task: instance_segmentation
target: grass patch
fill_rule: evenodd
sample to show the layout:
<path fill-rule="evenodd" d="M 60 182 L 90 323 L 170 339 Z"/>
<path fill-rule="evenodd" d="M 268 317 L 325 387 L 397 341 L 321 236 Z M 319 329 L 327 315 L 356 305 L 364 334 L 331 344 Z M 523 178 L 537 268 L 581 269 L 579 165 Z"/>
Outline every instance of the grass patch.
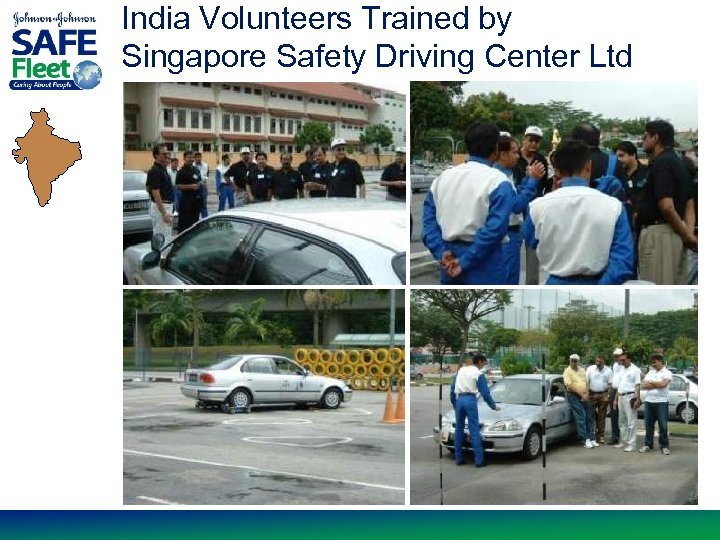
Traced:
<path fill-rule="evenodd" d="M 691 436 L 698 436 L 698 424 L 687 424 L 680 422 L 668 422 L 668 432 L 671 434 L 675 434 Z"/>

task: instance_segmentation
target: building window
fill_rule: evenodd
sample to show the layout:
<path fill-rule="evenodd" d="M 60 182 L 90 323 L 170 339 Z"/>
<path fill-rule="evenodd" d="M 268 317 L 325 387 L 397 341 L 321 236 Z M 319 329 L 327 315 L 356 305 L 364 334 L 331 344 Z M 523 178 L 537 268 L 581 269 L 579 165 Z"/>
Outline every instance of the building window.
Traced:
<path fill-rule="evenodd" d="M 137 115 L 136 113 L 129 113 L 125 112 L 125 132 L 138 132 L 138 128 Z"/>
<path fill-rule="evenodd" d="M 275 153 L 276 151 L 276 146 L 273 144 L 269 145 L 270 153 Z"/>
<path fill-rule="evenodd" d="M 230 114 L 223 114 L 222 119 L 222 131 L 230 131 Z"/>
<path fill-rule="evenodd" d="M 301 102 L 303 101 L 303 97 L 301 95 L 297 95 L 296 97 L 297 101 L 301 101 Z"/>
<path fill-rule="evenodd" d="M 285 134 L 285 119 L 279 119 L 278 122 L 278 128 L 279 134 Z"/>
<path fill-rule="evenodd" d="M 211 113 L 207 112 L 203 112 L 202 115 L 202 129 L 206 130 L 210 130 L 212 129 L 211 125 L 212 123 L 211 117 L 212 117 Z"/>
<path fill-rule="evenodd" d="M 190 86 L 193 86 L 198 87 L 199 85 L 199 83 L 197 82 L 189 82 Z"/>
<path fill-rule="evenodd" d="M 200 144 L 198 143 L 190 143 L 190 150 L 194 152 L 196 152 L 200 151 Z"/>
<path fill-rule="evenodd" d="M 255 116 L 254 119 L 254 132 L 257 133 L 261 133 L 262 131 L 262 117 L 260 116 Z"/>
<path fill-rule="evenodd" d="M 276 127 L 277 121 L 275 118 L 271 118 L 270 121 L 270 134 L 275 134 L 276 132 Z"/>
<path fill-rule="evenodd" d="M 167 128 L 168 127 L 173 127 L 173 109 L 170 109 L 167 108 L 163 109 L 163 126 Z"/>
<path fill-rule="evenodd" d="M 254 91 L 254 95 L 261 96 L 262 94 L 262 89 L 258 88 L 255 88 Z"/>
<path fill-rule="evenodd" d="M 336 102 L 334 101 L 330 101 L 330 105 L 333 106 L 337 105 L 336 104 Z"/>
<path fill-rule="evenodd" d="M 241 87 L 239 86 L 233 86 L 232 88 L 234 92 L 239 93 L 241 92 Z"/>
<path fill-rule="evenodd" d="M 252 122 L 252 117 L 250 116 L 244 116 L 244 130 L 242 130 L 246 133 L 250 133 L 251 132 Z"/>
<path fill-rule="evenodd" d="M 207 88 L 211 88 L 211 83 L 207 82 L 203 82 L 202 85 L 202 87 Z"/>
<path fill-rule="evenodd" d="M 244 93 L 249 95 L 252 94 L 252 88 L 250 87 L 244 87 Z"/>
<path fill-rule="evenodd" d="M 241 151 L 242 145 L 239 143 L 234 143 L 232 147 L 233 148 L 233 152 L 237 153 Z"/>
<path fill-rule="evenodd" d="M 177 127 L 182 128 L 186 128 L 187 126 L 187 117 L 186 110 L 184 109 L 178 109 L 177 112 Z"/>
<path fill-rule="evenodd" d="M 224 153 L 229 153 L 231 150 L 231 145 L 228 143 L 223 143 L 221 146 L 221 151 Z"/>
<path fill-rule="evenodd" d="M 270 97 L 272 98 L 277 97 L 277 93 L 273 91 L 270 91 Z"/>
<path fill-rule="evenodd" d="M 294 126 L 295 124 L 293 120 L 288 120 L 288 131 L 288 135 L 293 135 L 294 133 Z"/>
<path fill-rule="evenodd" d="M 241 130 L 241 115 L 237 114 L 234 114 L 232 118 L 233 120 L 233 131 L 236 132 L 240 132 Z"/>
<path fill-rule="evenodd" d="M 226 84 L 222 84 L 221 86 L 222 90 L 226 90 L 227 91 L 231 90 L 231 85 Z"/>
<path fill-rule="evenodd" d="M 193 129 L 199 129 L 199 121 L 200 115 L 199 111 L 190 111 L 190 128 Z"/>
<path fill-rule="evenodd" d="M 212 150 L 212 144 L 210 143 L 203 143 L 202 146 L 202 151 L 205 152 L 211 152 Z"/>
<path fill-rule="evenodd" d="M 165 142 L 167 143 L 164 143 L 168 152 L 173 152 L 174 150 L 174 143 L 170 142 Z"/>

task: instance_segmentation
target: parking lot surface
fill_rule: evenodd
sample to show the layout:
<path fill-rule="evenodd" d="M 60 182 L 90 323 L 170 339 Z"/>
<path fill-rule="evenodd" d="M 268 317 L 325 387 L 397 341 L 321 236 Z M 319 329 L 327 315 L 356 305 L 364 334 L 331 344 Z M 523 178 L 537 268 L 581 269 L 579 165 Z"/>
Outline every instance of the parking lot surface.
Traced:
<path fill-rule="evenodd" d="M 546 469 L 542 468 L 542 458 L 529 462 L 514 454 L 486 454 L 487 467 L 477 468 L 471 465 L 457 466 L 450 452 L 444 448 L 440 459 L 438 444 L 432 439 L 432 428 L 438 425 L 438 386 L 420 386 L 410 388 L 410 501 L 412 505 L 441 505 L 453 505 L 681 505 L 697 491 L 698 469 L 697 438 L 670 437 L 671 456 L 660 455 L 656 441 L 655 450 L 649 454 L 627 453 L 608 445 L 589 450 L 572 440 L 549 446 L 546 458 Z M 443 387 L 442 413 L 450 409 L 448 388 Z M 543 501 L 543 481 L 546 485 L 546 497 Z M 642 446 L 642 435 L 638 434 L 638 444 Z M 439 489 L 441 473 L 443 489 Z M 467 461 L 471 463 L 471 456 L 467 455 Z"/>
<path fill-rule="evenodd" d="M 231 505 L 399 505 L 404 503 L 404 425 L 380 423 L 385 405 L 386 394 L 381 392 L 355 392 L 352 401 L 336 410 L 325 410 L 313 407 L 304 410 L 289 406 L 257 407 L 249 414 L 226 414 L 216 410 L 195 409 L 193 401 L 181 396 L 178 383 L 151 383 L 125 381 L 124 389 L 124 504 Z"/>

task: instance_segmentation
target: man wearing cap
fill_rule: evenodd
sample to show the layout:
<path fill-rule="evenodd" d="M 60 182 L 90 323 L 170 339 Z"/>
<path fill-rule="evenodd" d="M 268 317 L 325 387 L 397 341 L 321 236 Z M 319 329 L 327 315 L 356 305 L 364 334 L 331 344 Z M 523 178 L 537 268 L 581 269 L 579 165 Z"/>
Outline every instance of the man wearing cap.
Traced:
<path fill-rule="evenodd" d="M 406 165 L 405 163 L 406 155 L 404 146 L 396 148 L 396 156 L 395 161 L 384 168 L 381 178 L 380 185 L 387 188 L 387 193 L 386 200 L 406 202 Z"/>
<path fill-rule="evenodd" d="M 563 373 L 563 379 L 566 389 L 566 398 L 571 409 L 576 425 L 578 437 L 586 449 L 591 449 L 599 445 L 595 440 L 593 429 L 593 424 L 588 405 L 589 399 L 586 374 L 584 369 L 579 366 L 580 357 L 576 353 L 569 356 L 569 364 Z"/>
<path fill-rule="evenodd" d="M 619 423 L 618 418 L 618 408 L 616 402 L 617 389 L 620 381 L 620 373 L 624 368 L 622 364 L 621 357 L 623 350 L 617 347 L 612 353 L 613 359 L 613 363 L 611 368 L 612 372 L 612 378 L 611 387 L 609 392 L 608 403 L 610 408 L 611 428 L 611 438 L 608 444 L 613 445 L 618 444 L 620 439 Z"/>
<path fill-rule="evenodd" d="M 246 146 L 241 148 L 241 158 L 236 163 L 232 164 L 228 170 L 224 173 L 223 177 L 234 184 L 235 196 L 235 204 L 238 206 L 248 203 L 247 182 L 247 178 L 250 171 L 255 169 L 256 165 L 250 160 L 250 148 Z"/>
<path fill-rule="evenodd" d="M 482 396 L 489 407 L 496 411 L 501 410 L 495 403 L 489 390 L 486 377 L 481 371 L 485 364 L 487 358 L 481 353 L 477 353 L 472 357 L 471 364 L 461 367 L 453 380 L 453 385 L 450 390 L 451 395 L 455 395 L 454 405 L 455 409 L 455 425 L 454 442 L 455 460 L 457 465 L 463 465 L 465 461 L 462 448 L 465 438 L 464 428 L 466 417 L 474 454 L 475 467 L 485 467 L 484 454 L 478 412 L 478 393 Z"/>
<path fill-rule="evenodd" d="M 632 355 L 625 350 L 621 356 L 623 369 L 620 373 L 617 394 L 615 398 L 615 405 L 619 411 L 620 442 L 613 446 L 618 449 L 623 448 L 625 452 L 635 452 L 637 443 L 637 409 L 640 403 L 640 395 L 641 373 L 639 368 L 632 363 Z"/>
<path fill-rule="evenodd" d="M 659 435 L 659 445 L 663 455 L 669 455 L 668 420 L 669 396 L 669 386 L 673 378 L 672 374 L 665 366 L 662 354 L 652 354 L 651 359 L 651 368 L 641 383 L 641 388 L 646 389 L 644 413 L 645 429 L 644 446 L 638 451 L 644 453 L 653 450 L 655 421 L 658 425 Z"/>
<path fill-rule="evenodd" d="M 509 219 L 515 197 L 511 181 L 500 171 L 491 167 L 497 156 L 497 146 L 500 133 L 496 125 L 483 122 L 475 122 L 466 129 L 465 141 L 470 156 L 468 161 L 445 171 L 433 182 L 423 204 L 423 242 L 440 265 L 440 281 L 444 284 L 504 284 L 508 280 L 502 246 L 507 234 Z"/>
<path fill-rule="evenodd" d="M 686 168 L 674 150 L 675 133 L 672 124 L 663 120 L 657 120 L 646 123 L 642 146 L 652 160 L 646 184 L 639 198 L 636 224 L 640 228 L 638 254 L 638 279 L 664 285 L 677 285 L 686 283 L 686 277 L 683 253 L 683 246 L 695 251 L 698 247 L 698 239 L 693 230 L 684 221 L 691 187 Z"/>
<path fill-rule="evenodd" d="M 633 277 L 634 251 L 632 233 L 621 202 L 615 198 L 589 187 L 590 174 L 592 165 L 589 148 L 584 142 L 571 139 L 561 142 L 552 156 L 560 188 L 530 203 L 528 216 L 523 225 L 523 235 L 528 246 L 536 250 L 540 265 L 549 275 L 546 285 L 568 285 L 621 284 Z"/>
<path fill-rule="evenodd" d="M 332 141 L 331 146 L 335 159 L 332 170 L 328 179 L 328 197 L 357 198 L 365 198 L 366 194 L 365 182 L 359 162 L 347 157 L 347 144 L 345 139 L 339 138 Z"/>
<path fill-rule="evenodd" d="M 602 355 L 597 355 L 594 365 L 588 367 L 586 372 L 589 390 L 590 406 L 590 415 L 594 428 L 593 434 L 595 435 L 594 439 L 599 444 L 605 444 L 605 431 L 607 410 L 609 398 L 609 391 L 612 386 L 612 381 L 613 375 L 611 369 L 605 365 L 605 357 Z"/>
<path fill-rule="evenodd" d="M 541 128 L 532 124 L 526 128 L 520 151 L 520 156 L 513 170 L 516 187 L 521 184 L 526 177 L 528 167 L 538 162 L 542 164 L 544 172 L 539 181 L 538 192 L 538 196 L 542 196 L 546 193 L 552 191 L 552 184 L 548 177 L 549 165 L 547 158 L 538 150 L 543 137 L 543 132 Z M 526 262 L 525 277 L 525 284 L 536 285 L 539 283 L 539 265 L 536 253 L 526 245 L 525 258 Z"/>

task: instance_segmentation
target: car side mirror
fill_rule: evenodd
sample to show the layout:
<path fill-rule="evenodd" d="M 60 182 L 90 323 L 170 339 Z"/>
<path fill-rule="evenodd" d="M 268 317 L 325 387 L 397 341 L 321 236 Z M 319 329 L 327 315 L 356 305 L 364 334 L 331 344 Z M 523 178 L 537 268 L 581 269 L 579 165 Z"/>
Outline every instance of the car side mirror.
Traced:
<path fill-rule="evenodd" d="M 157 252 L 161 251 L 165 241 L 165 236 L 161 233 L 157 233 L 152 236 L 151 241 L 151 248 L 153 252 Z"/>
<path fill-rule="evenodd" d="M 159 251 L 154 250 L 144 255 L 141 261 L 141 266 L 142 270 L 147 270 L 155 267 L 159 265 L 161 259 L 161 255 Z"/>

